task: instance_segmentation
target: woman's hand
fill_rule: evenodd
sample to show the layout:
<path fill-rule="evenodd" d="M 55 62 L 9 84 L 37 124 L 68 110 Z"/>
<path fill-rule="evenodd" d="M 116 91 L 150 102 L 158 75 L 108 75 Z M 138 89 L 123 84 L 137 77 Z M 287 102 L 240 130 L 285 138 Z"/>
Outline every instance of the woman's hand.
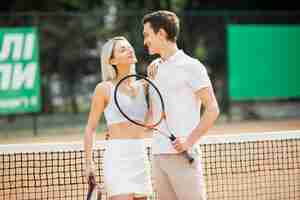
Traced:
<path fill-rule="evenodd" d="M 158 60 L 154 60 L 147 68 L 147 74 L 150 79 L 154 79 L 156 75 L 158 70 L 158 66 L 160 61 Z"/>
<path fill-rule="evenodd" d="M 87 180 L 89 180 L 90 175 L 91 176 L 94 176 L 95 178 L 96 174 L 96 171 L 95 164 L 92 162 L 88 163 L 86 163 L 85 166 L 85 175 Z"/>

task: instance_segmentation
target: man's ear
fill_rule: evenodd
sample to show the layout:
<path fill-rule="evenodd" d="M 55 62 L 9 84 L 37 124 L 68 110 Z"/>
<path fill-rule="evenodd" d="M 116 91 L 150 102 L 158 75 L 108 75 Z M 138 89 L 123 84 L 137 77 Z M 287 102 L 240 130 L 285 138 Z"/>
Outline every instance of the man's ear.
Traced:
<path fill-rule="evenodd" d="M 161 27 L 157 33 L 159 36 L 159 37 L 167 39 L 165 38 L 167 38 L 167 34 L 165 30 L 163 29 Z"/>

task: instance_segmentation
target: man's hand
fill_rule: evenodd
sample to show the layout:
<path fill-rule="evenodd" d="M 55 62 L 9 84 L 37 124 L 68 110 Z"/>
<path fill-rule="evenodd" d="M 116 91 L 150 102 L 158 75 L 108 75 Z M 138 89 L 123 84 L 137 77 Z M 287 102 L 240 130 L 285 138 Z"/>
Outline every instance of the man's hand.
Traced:
<path fill-rule="evenodd" d="M 178 153 L 181 153 L 185 151 L 188 151 L 190 148 L 191 147 L 188 143 L 184 142 L 181 141 L 180 138 L 176 138 L 176 140 L 172 142 L 172 144 L 175 149 Z"/>

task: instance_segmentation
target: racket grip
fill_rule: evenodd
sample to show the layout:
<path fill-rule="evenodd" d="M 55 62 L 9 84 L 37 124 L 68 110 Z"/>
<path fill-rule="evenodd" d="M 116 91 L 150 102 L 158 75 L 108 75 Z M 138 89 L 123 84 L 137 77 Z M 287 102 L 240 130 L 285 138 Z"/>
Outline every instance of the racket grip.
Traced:
<path fill-rule="evenodd" d="M 186 151 L 184 151 L 183 154 L 185 157 L 189 162 L 191 165 L 194 161 L 194 158 Z"/>
<path fill-rule="evenodd" d="M 90 200 L 91 200 L 91 197 L 95 187 L 96 187 L 96 181 L 94 176 L 93 175 L 89 175 L 88 178 L 88 189 L 87 198 L 85 199 Z"/>
<path fill-rule="evenodd" d="M 189 151 L 184 151 L 183 153 L 182 151 L 183 156 L 188 160 L 190 164 L 194 162 L 194 158 L 187 152 Z M 171 141 L 175 141 L 176 139 L 176 135 L 175 137 L 172 133 L 169 138 Z"/>

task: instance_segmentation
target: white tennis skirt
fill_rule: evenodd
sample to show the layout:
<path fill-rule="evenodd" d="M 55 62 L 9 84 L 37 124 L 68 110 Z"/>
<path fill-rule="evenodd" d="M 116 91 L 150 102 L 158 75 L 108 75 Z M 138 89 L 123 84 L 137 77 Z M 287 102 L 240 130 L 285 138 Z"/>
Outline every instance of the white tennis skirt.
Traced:
<path fill-rule="evenodd" d="M 114 139 L 110 140 L 107 140 L 106 148 L 104 154 L 104 185 L 107 192 L 109 196 L 112 196 L 126 194 L 133 194 L 137 197 L 148 196 L 152 194 L 152 188 L 150 172 L 150 163 L 149 163 L 145 146 L 144 140 L 140 139 Z"/>

